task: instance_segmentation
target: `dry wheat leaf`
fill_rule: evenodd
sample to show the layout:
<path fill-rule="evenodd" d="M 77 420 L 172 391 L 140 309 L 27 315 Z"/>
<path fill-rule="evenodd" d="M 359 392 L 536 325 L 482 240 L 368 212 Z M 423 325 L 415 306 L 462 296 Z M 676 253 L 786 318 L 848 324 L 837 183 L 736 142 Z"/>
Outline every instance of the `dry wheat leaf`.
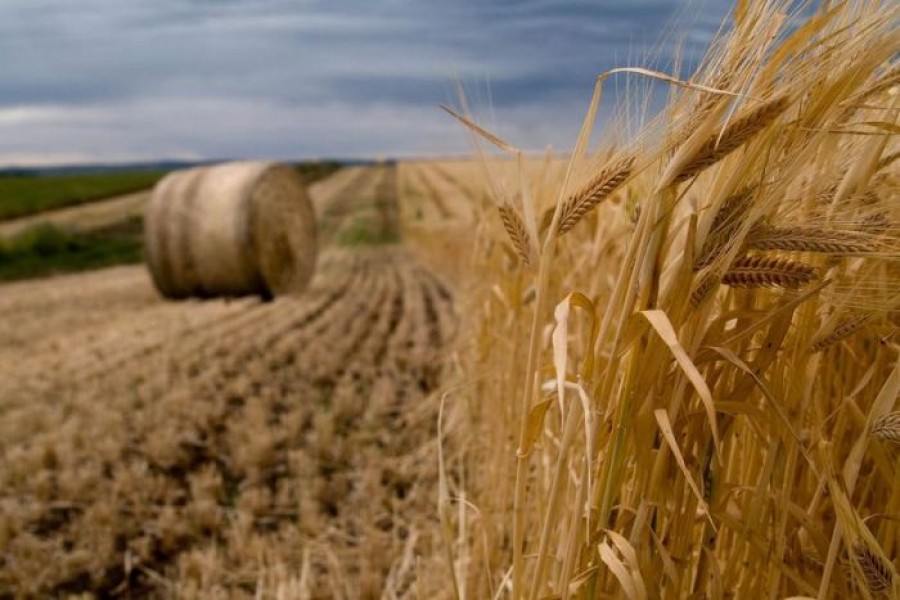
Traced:
<path fill-rule="evenodd" d="M 710 426 L 717 455 L 721 461 L 720 444 L 714 406 L 711 391 L 697 368 L 682 346 L 667 315 L 661 310 L 640 311 L 667 346 L 678 364 L 698 393 L 704 405 Z"/>
<path fill-rule="evenodd" d="M 646 587 L 641 574 L 639 560 L 636 551 L 628 540 L 620 534 L 611 530 L 605 531 L 624 559 L 626 564 L 630 570 L 635 586 L 640 597 L 646 598 L 647 594 Z"/>
<path fill-rule="evenodd" d="M 566 375 L 568 360 L 568 323 L 571 306 L 570 302 L 571 294 L 557 304 L 554 310 L 555 325 L 552 336 L 553 361 L 556 377 L 556 384 L 557 396 L 560 407 L 561 418 L 564 418 L 565 412 L 564 400 Z"/>
<path fill-rule="evenodd" d="M 458 113 L 448 106 L 441 104 L 440 107 L 445 111 L 458 120 L 464 125 L 480 136 L 500 149 L 512 155 L 516 155 L 519 151 L 514 147 L 507 143 L 497 136 L 476 124 L 468 118 Z"/>
<path fill-rule="evenodd" d="M 639 589 L 632 575 L 626 565 L 616 554 L 608 542 L 604 541 L 598 545 L 599 554 L 601 559 L 607 566 L 619 582 L 626 596 L 631 600 L 646 600 L 646 593 L 640 595 Z"/>
<path fill-rule="evenodd" d="M 729 349 L 722 347 L 710 347 L 709 349 L 719 354 L 729 362 L 752 378 L 766 399 L 797 444 L 798 449 L 807 461 L 811 469 L 816 474 L 815 463 L 803 444 L 802 439 L 793 426 L 788 416 L 784 411 L 780 404 L 756 372 L 748 365 Z"/>
<path fill-rule="evenodd" d="M 676 440 L 667 411 L 664 409 L 658 409 L 654 411 L 654 415 L 662 433 L 680 468 L 696 498 L 701 509 L 706 516 L 713 530 L 716 531 L 716 527 L 711 517 L 708 506 L 699 488 L 693 479 L 688 469 Z"/>
<path fill-rule="evenodd" d="M 542 432 L 546 414 L 553 401 L 553 396 L 548 396 L 532 406 L 526 419 L 525 434 L 522 447 L 517 452 L 518 455 L 523 456 L 528 455 Z"/>

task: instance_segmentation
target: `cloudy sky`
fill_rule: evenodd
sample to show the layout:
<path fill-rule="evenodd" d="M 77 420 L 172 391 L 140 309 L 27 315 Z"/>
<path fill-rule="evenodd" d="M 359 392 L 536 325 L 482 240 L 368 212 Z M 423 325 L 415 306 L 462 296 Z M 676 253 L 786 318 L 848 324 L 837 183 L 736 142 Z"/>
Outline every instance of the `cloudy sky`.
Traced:
<path fill-rule="evenodd" d="M 455 82 L 462 82 L 478 117 L 516 145 L 530 149 L 571 147 L 597 74 L 612 67 L 650 64 L 662 41 L 682 40 L 688 61 L 699 55 L 731 5 L 729 0 L 571 0 L 446 0 L 439 2 L 404 0 L 0 0 L 0 165 L 123 162 L 159 159 L 365 157 L 463 152 L 469 147 L 460 127 L 436 107 L 455 100 Z"/>

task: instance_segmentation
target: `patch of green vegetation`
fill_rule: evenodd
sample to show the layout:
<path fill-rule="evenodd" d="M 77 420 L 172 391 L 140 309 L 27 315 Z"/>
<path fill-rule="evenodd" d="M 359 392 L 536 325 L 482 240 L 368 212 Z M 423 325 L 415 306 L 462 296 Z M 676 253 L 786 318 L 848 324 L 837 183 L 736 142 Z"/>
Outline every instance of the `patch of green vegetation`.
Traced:
<path fill-rule="evenodd" d="M 394 228 L 389 228 L 381 227 L 369 220 L 363 219 L 358 219 L 350 226 L 342 230 L 338 233 L 337 240 L 340 245 L 347 246 L 358 246 L 375 245 L 394 244 L 400 242 L 400 236 L 398 231 Z"/>
<path fill-rule="evenodd" d="M 59 175 L 24 174 L 12 174 L 0 176 L 0 220 L 7 220 L 65 207 L 78 205 L 152 187 L 167 172 L 160 170 L 140 170 L 138 171 L 118 171 L 103 173 L 69 174 Z"/>
<path fill-rule="evenodd" d="M 109 226 L 88 231 L 69 230 L 49 223 L 38 224 L 8 239 L 0 239 L 0 281 L 7 281 L 43 277 L 51 274 L 82 271 L 120 264 L 134 264 L 142 261 L 143 224 L 140 215 Z M 167 172 L 160 170 L 73 175 L 41 175 L 19 174 L 0 176 L 0 221 L 68 206 L 72 206 L 151 187 Z M 330 175 L 342 167 L 339 162 L 325 161 L 294 165 L 307 184 Z M 347 245 L 390 243 L 397 240 L 362 228 L 348 232 Z"/>
<path fill-rule="evenodd" d="M 160 169 L 144 170 L 97 172 L 78 174 L 47 174 L 18 172 L 0 175 L 0 220 L 7 220 L 31 215 L 51 210 L 84 204 L 150 188 L 156 184 L 168 171 Z M 316 161 L 296 164 L 295 168 L 307 184 L 329 176 L 342 167 L 341 163 L 334 161 Z"/>
<path fill-rule="evenodd" d="M 132 264 L 142 261 L 142 217 L 135 217 L 110 227 L 84 232 L 69 231 L 49 223 L 36 225 L 9 239 L 0 241 L 0 281 L 7 281 L 47 276 L 56 273 L 81 271 L 119 264 Z"/>
<path fill-rule="evenodd" d="M 293 166 L 307 185 L 331 175 L 342 167 L 341 163 L 334 161 L 311 161 L 313 162 L 300 163 Z"/>

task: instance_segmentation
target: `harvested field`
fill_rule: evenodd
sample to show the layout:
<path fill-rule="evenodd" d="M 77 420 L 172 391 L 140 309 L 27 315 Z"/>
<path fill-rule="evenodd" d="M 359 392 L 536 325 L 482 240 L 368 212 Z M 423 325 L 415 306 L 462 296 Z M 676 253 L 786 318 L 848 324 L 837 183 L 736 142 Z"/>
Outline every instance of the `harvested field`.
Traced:
<path fill-rule="evenodd" d="M 416 555 L 438 556 L 435 502 L 438 389 L 445 366 L 444 351 L 456 328 L 452 291 L 402 244 L 338 244 L 342 229 L 363 222 L 386 228 L 376 233 L 397 236 L 392 168 L 341 172 L 345 185 L 315 188 L 313 194 L 331 243 L 323 248 L 314 282 L 305 295 L 266 303 L 255 300 L 162 302 L 143 267 L 127 267 L 3 286 L 0 316 L 0 597 L 51 595 L 90 591 L 100 596 L 177 594 L 186 597 L 215 593 L 267 597 L 307 593 L 312 597 L 376 597 L 384 590 L 407 595 L 416 579 Z"/>
<path fill-rule="evenodd" d="M 117 224 L 129 219 L 142 216 L 144 206 L 149 199 L 150 191 L 141 191 L 110 199 L 77 206 L 49 211 L 25 217 L 0 222 L 0 238 L 11 237 L 39 224 L 47 223 L 75 230 L 89 231 Z"/>

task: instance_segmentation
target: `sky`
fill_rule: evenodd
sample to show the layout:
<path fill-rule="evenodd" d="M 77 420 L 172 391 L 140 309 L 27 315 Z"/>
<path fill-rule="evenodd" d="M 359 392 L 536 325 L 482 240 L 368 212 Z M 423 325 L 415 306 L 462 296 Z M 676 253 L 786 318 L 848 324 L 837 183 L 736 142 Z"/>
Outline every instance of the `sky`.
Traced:
<path fill-rule="evenodd" d="M 245 158 L 291 159 L 439 155 L 467 152 L 470 144 L 460 125 L 437 107 L 442 103 L 457 104 L 457 83 L 462 84 L 476 117 L 506 139 L 524 149 L 572 147 L 597 75 L 613 67 L 654 65 L 680 41 L 687 63 L 698 59 L 730 8 L 731 0 L 581 0 L 445 0 L 438 2 L 406 0 L 0 0 L 0 166 Z"/>

